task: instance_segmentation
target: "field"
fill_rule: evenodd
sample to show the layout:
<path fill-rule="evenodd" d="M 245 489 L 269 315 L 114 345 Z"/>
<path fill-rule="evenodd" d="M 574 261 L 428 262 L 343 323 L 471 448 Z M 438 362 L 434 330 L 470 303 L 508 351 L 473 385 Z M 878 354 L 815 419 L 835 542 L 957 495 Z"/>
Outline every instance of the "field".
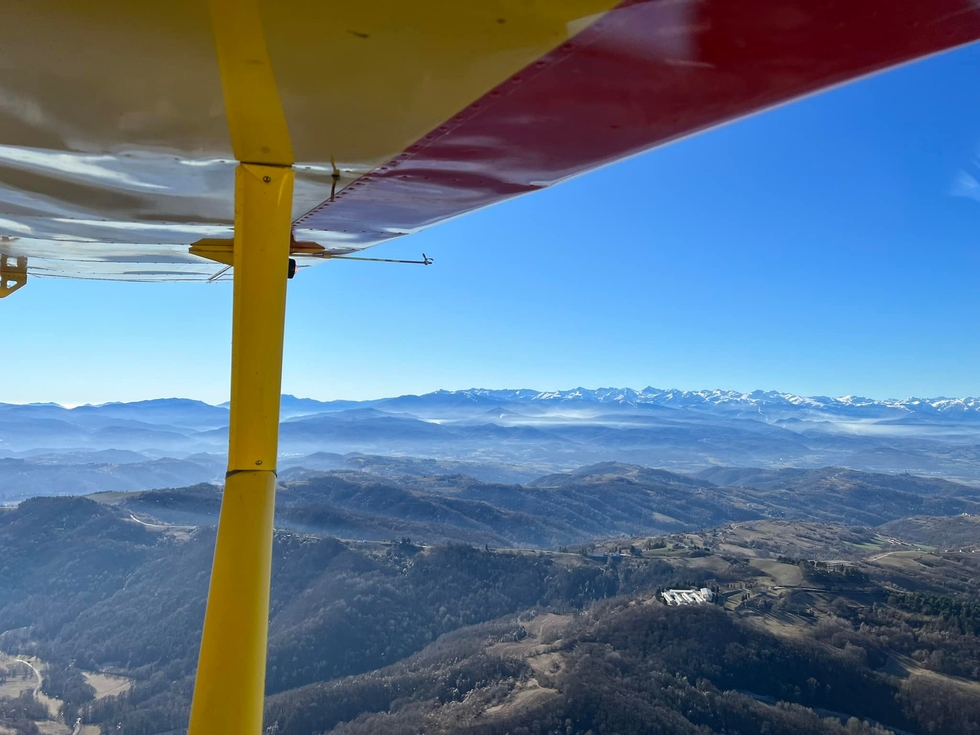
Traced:
<path fill-rule="evenodd" d="M 82 724 L 79 728 L 70 728 L 58 719 L 62 701 L 39 691 L 39 676 L 42 680 L 48 665 L 36 657 L 23 657 L 0 652 L 0 670 L 7 670 L 6 682 L 0 683 L 0 698 L 16 698 L 27 692 L 33 692 L 35 698 L 47 707 L 50 719 L 35 721 L 37 726 L 42 735 L 99 735 L 100 727 Z M 84 672 L 85 680 L 96 690 L 96 699 L 102 699 L 109 696 L 125 693 L 132 687 L 132 681 L 124 677 Z M 7 730 L 0 726 L 0 735 L 7 735 Z"/>
<path fill-rule="evenodd" d="M 802 581 L 802 572 L 798 566 L 779 562 L 769 559 L 755 558 L 750 561 L 751 566 L 760 570 L 773 581 L 773 586 L 779 586 L 796 587 L 800 585 Z"/>
<path fill-rule="evenodd" d="M 95 699 L 98 700 L 127 692 L 132 688 L 133 681 L 129 678 L 99 673 L 84 672 L 84 676 L 87 683 L 95 689 Z"/>
<path fill-rule="evenodd" d="M 15 657 L 0 653 L 0 668 L 7 671 L 7 680 L 0 685 L 0 697 L 11 698 L 16 698 L 26 691 L 33 691 L 37 686 L 37 681 L 35 676 L 28 666 L 16 662 Z"/>

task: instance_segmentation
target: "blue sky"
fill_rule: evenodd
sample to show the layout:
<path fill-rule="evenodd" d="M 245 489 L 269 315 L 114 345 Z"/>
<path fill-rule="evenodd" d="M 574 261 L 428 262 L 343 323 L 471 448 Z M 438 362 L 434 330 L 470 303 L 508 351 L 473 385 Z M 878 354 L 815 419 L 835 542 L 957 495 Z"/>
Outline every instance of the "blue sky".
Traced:
<path fill-rule="evenodd" d="M 284 391 L 323 399 L 375 397 L 443 388 L 490 387 L 568 388 L 578 386 L 776 389 L 802 394 L 889 396 L 980 395 L 980 189 L 971 188 L 980 150 L 979 46 L 975 45 L 816 96 L 668 146 L 545 191 L 477 213 L 373 251 L 384 257 L 435 256 L 433 267 L 333 262 L 307 271 L 290 284 Z M 126 284 L 37 279 L 0 305 L 4 345 L 1 402 L 54 401 L 70 404 L 178 396 L 223 402 L 228 391 L 231 290 L 229 285 Z"/>

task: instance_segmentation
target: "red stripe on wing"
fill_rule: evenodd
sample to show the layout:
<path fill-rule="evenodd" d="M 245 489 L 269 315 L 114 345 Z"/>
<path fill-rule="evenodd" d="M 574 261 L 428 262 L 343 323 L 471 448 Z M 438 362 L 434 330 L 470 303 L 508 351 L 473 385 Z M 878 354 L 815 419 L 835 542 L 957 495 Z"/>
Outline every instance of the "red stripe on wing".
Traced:
<path fill-rule="evenodd" d="M 519 194 L 550 185 L 568 177 L 698 131 L 890 66 L 980 39 L 980 3 L 962 0 L 636 0 L 620 5 L 566 43 L 493 90 L 389 162 L 297 220 L 298 227 L 345 233 L 344 244 L 366 247 Z"/>

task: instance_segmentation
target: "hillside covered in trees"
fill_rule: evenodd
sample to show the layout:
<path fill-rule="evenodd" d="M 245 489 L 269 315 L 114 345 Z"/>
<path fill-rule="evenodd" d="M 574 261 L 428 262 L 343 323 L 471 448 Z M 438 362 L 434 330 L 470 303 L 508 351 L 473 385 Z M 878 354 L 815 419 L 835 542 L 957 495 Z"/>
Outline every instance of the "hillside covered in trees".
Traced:
<path fill-rule="evenodd" d="M 424 543 L 405 537 L 375 542 L 342 541 L 328 536 L 284 530 L 275 536 L 267 723 L 278 735 L 445 732 L 495 733 L 859 733 L 906 732 L 926 734 L 980 732 L 980 650 L 975 599 L 980 570 L 976 554 L 934 551 L 884 537 L 873 528 L 783 521 L 744 521 L 694 533 L 625 537 L 543 551 L 498 550 L 482 545 Z M 44 692 L 59 699 L 61 721 L 128 735 L 180 732 L 186 724 L 214 539 L 213 529 L 138 522 L 131 504 L 109 505 L 82 498 L 35 499 L 0 512 L 0 651 L 44 661 Z M 656 592 L 665 587 L 709 586 L 719 604 L 703 607 L 666 607 Z M 0 727 L 33 734 L 32 700 L 0 696 Z M 119 693 L 107 695 L 92 685 L 95 672 L 129 682 Z M 204 488 L 176 494 L 211 502 Z M 159 494 L 158 503 L 173 513 L 173 495 Z M 144 513 L 155 498 L 139 495 Z"/>
<path fill-rule="evenodd" d="M 291 470 L 283 474 L 277 501 L 277 524 L 295 531 L 363 540 L 387 540 L 406 536 L 429 542 L 456 542 L 497 547 L 555 548 L 619 534 L 636 535 L 692 531 L 728 523 L 764 519 L 790 519 L 875 526 L 911 515 L 934 516 L 980 515 L 980 488 L 933 478 L 865 473 L 839 468 L 772 472 L 723 468 L 693 476 L 608 461 L 566 473 L 551 474 L 523 484 L 488 483 L 460 474 L 387 477 L 372 472 Z M 220 489 L 209 484 L 189 488 L 99 496 L 146 520 L 175 524 L 214 525 L 220 505 Z"/>

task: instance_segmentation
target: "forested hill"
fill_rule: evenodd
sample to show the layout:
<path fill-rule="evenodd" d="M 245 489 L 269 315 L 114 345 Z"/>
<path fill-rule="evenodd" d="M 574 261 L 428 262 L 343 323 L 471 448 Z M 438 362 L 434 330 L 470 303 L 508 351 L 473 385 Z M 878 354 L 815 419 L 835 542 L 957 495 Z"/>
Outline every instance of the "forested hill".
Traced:
<path fill-rule="evenodd" d="M 858 646 L 852 643 L 846 654 L 827 641 L 776 636 L 714 606 L 674 608 L 622 599 L 596 606 L 582 616 L 542 616 L 474 628 L 452 635 L 404 662 L 373 673 L 304 688 L 270 697 L 266 719 L 287 734 L 317 732 L 345 735 L 428 733 L 474 735 L 594 733 L 690 735 L 776 733 L 798 735 L 972 734 L 980 731 L 980 708 L 974 687 L 957 685 L 942 677 L 912 676 L 904 680 L 890 677 L 856 656 Z"/>
<path fill-rule="evenodd" d="M 26 501 L 17 508 L 0 512 L 0 558 L 5 562 L 0 612 L 0 650 L 38 656 L 56 667 L 52 692 L 66 701 L 66 722 L 82 711 L 87 721 L 122 721 L 128 734 L 162 732 L 183 726 L 203 617 L 214 535 L 210 527 L 178 535 L 150 531 L 111 508 L 87 499 L 57 498 Z M 542 605 L 575 610 L 590 601 L 674 579 L 672 567 L 655 561 L 641 574 L 622 574 L 619 569 L 549 556 L 498 554 L 463 545 L 423 548 L 407 542 L 384 545 L 345 544 L 330 538 L 277 532 L 275 540 L 268 687 L 273 693 L 314 682 L 370 671 L 413 654 L 449 631 Z M 79 670 L 108 670 L 134 677 L 137 685 L 124 701 L 91 703 L 92 694 Z"/>
<path fill-rule="evenodd" d="M 284 473 L 277 501 L 277 523 L 283 528 L 363 540 L 383 540 L 405 537 L 432 542 L 454 541 L 484 545 L 553 548 L 617 534 L 635 535 L 690 531 L 727 523 L 766 518 L 856 523 L 874 526 L 911 515 L 946 516 L 980 513 L 980 489 L 933 478 L 864 473 L 838 468 L 774 471 L 719 468 L 695 477 L 621 463 L 602 463 L 571 472 L 544 476 L 524 485 L 482 482 L 463 475 L 384 477 L 361 471 L 314 472 L 296 469 Z M 220 490 L 208 484 L 190 488 L 97 497 L 114 503 L 144 521 L 189 525 L 215 524 L 220 504 Z"/>
<path fill-rule="evenodd" d="M 571 735 L 663 732 L 708 735 L 712 733 L 980 733 L 980 609 L 975 603 L 980 564 L 977 554 L 928 552 L 858 527 L 754 521 L 693 534 L 612 540 L 565 552 L 497 551 L 461 544 L 420 546 L 408 540 L 364 543 L 285 531 L 275 533 L 266 725 L 281 735 L 396 733 Z M 0 651 L 41 659 L 46 691 L 64 701 L 60 719 L 100 725 L 105 734 L 148 735 L 182 731 L 186 724 L 214 539 L 213 528 L 151 527 L 130 518 L 131 511 L 79 497 L 31 500 L 0 513 Z M 719 604 L 702 608 L 664 606 L 658 589 L 693 586 L 714 589 Z M 92 688 L 94 671 L 124 676 L 133 688 L 111 697 Z M 0 728 L 13 729 L 27 706 L 0 696 Z M 819 539 L 819 558 L 852 559 L 845 566 L 791 556 Z"/>
<path fill-rule="evenodd" d="M 899 537 L 914 542 L 942 548 L 967 547 L 974 547 L 980 544 L 980 518 L 974 515 L 964 516 L 951 517 L 916 516 L 897 520 L 883 525 L 880 529 L 881 533 Z"/>

